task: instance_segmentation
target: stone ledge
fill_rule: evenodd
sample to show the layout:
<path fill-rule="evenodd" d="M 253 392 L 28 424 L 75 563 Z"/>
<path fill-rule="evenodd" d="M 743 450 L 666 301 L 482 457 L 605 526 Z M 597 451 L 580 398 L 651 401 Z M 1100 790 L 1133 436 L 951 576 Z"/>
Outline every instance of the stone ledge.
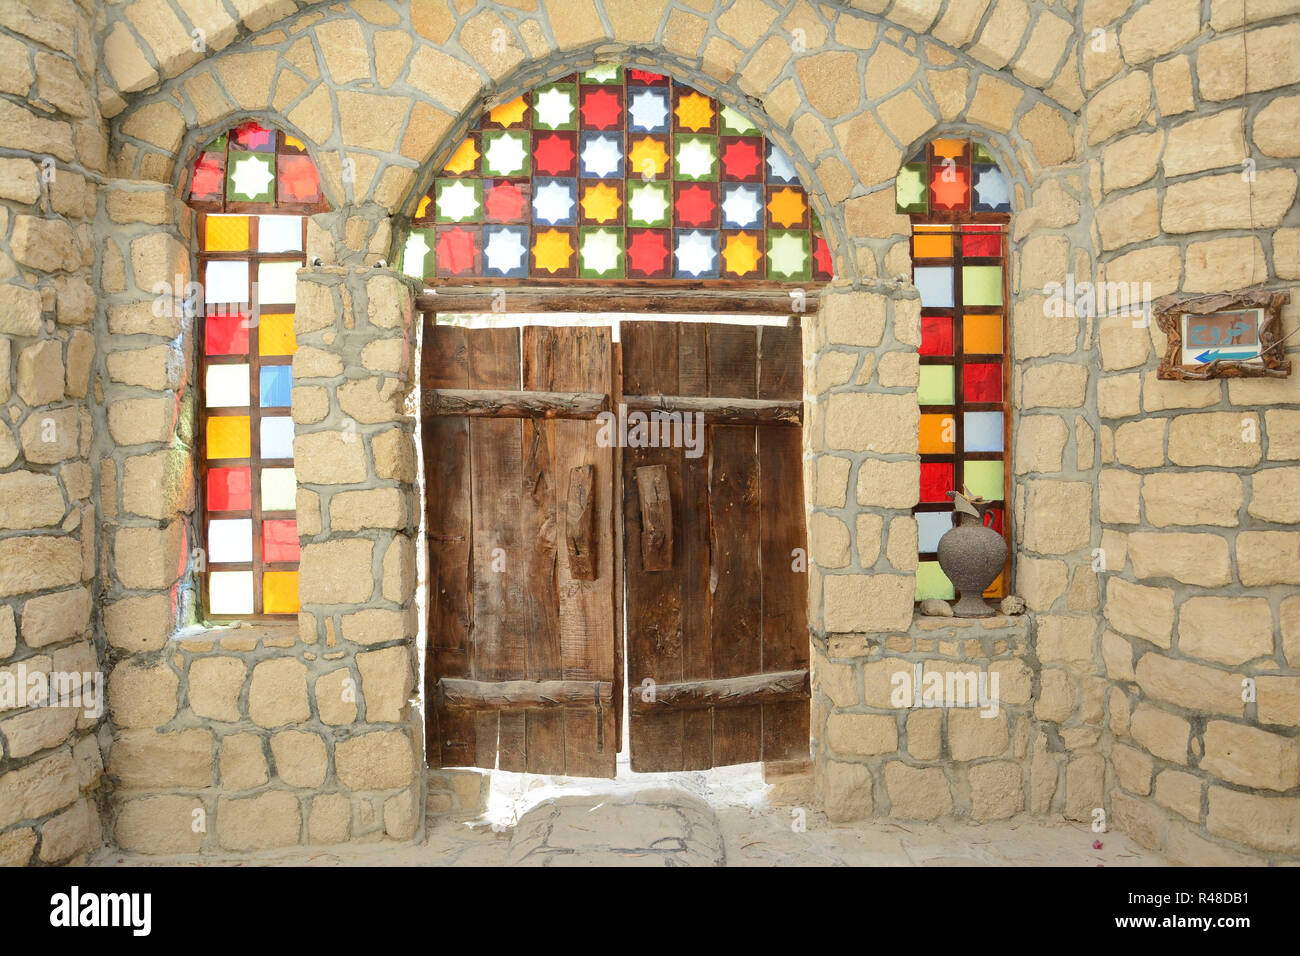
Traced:
<path fill-rule="evenodd" d="M 290 647 L 300 642 L 298 622 L 294 621 L 284 622 L 241 622 L 217 625 L 196 625 L 180 629 L 171 636 L 170 642 L 191 653 L 204 653 L 215 650 L 228 651 L 253 651 L 259 646 L 281 648 Z"/>

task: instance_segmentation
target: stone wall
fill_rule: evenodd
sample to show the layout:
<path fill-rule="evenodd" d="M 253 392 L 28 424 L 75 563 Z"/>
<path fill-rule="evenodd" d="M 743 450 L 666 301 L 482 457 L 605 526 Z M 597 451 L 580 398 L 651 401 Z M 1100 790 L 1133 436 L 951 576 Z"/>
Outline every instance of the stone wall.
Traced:
<path fill-rule="evenodd" d="M 102 767 L 95 732 L 101 710 L 94 698 L 103 688 L 91 632 L 97 566 L 91 447 L 95 432 L 89 408 L 95 400 L 92 269 L 96 249 L 92 231 L 100 179 L 107 165 L 108 140 L 95 97 L 96 52 L 90 3 L 49 0 L 38 4 L 0 4 L 0 141 L 0 434 L 0 864 L 76 862 L 99 844 L 98 796 Z"/>
<path fill-rule="evenodd" d="M 16 385 L 8 404 L 14 457 L 0 481 L 57 482 L 64 511 L 37 527 L 0 528 L 0 554 L 18 538 L 48 537 L 59 556 L 12 595 L 14 661 L 28 652 L 23 602 L 98 579 L 101 661 L 111 671 L 106 832 L 122 846 L 159 852 L 412 835 L 420 793 L 419 713 L 409 705 L 414 641 L 415 470 L 408 410 L 415 340 L 408 284 L 374 264 L 396 261 L 403 223 L 481 106 L 603 59 L 662 69 L 744 111 L 794 159 L 834 250 L 836 279 L 805 329 L 810 616 L 815 658 L 814 741 L 819 799 L 838 819 L 877 815 L 989 819 L 1024 810 L 1088 821 L 1094 811 L 1178 860 L 1296 859 L 1300 796 L 1296 754 L 1300 607 L 1295 590 L 1298 382 L 1158 383 L 1159 332 L 1123 317 L 1053 315 L 1047 304 L 1055 282 L 1150 282 L 1152 293 L 1283 287 L 1300 276 L 1295 164 L 1295 5 L 1234 1 L 859 0 L 855 3 L 578 0 L 466 3 L 139 0 L 95 6 L 98 77 L 86 18 L 67 0 L 41 0 L 41 20 L 0 5 L 0 25 L 28 38 L 1 88 L 0 121 L 19 123 L 34 157 L 52 154 L 59 176 L 46 188 L 6 151 L 0 225 L 14 263 L 4 284 L 5 374 L 77 428 L 77 440 L 47 462 L 20 435 L 34 413 Z M 193 495 L 193 329 L 153 313 L 154 284 L 190 274 L 194 225 L 178 198 L 197 146 L 247 116 L 284 128 L 308 144 L 333 210 L 309 224 L 309 252 L 325 264 L 301 273 L 294 403 L 304 575 L 300 627 L 196 629 L 189 620 Z M 917 145 L 941 133 L 976 137 L 997 155 L 1013 185 L 1011 289 L 1015 579 L 1029 614 L 983 626 L 913 620 L 919 300 L 909 281 L 908 220 L 894 214 L 893 176 Z M 882 707 L 878 674 L 919 661 L 928 669 L 1005 669 L 1001 719 Z M 23 758 L 5 750 L 0 785 L 43 760 L 61 782 L 51 806 L 0 826 L 0 846 L 30 860 L 40 819 L 80 803 L 64 769 L 83 726 Z M 84 102 L 53 100 L 35 60 L 73 50 Z M 94 497 L 105 534 L 97 555 L 83 504 Z M 112 180 L 94 194 L 108 160 L 99 112 L 111 117 Z M 67 252 L 59 266 L 31 249 L 56 233 Z M 475 803 L 440 777 L 438 806 Z M 94 748 L 81 743 L 82 789 L 95 783 Z M 90 644 L 70 633 L 52 648 L 83 654 Z M 95 385 L 67 373 L 92 357 Z M 100 306 L 85 287 L 93 249 Z M 1241 703 L 1241 678 L 1254 677 L 1256 700 Z"/>

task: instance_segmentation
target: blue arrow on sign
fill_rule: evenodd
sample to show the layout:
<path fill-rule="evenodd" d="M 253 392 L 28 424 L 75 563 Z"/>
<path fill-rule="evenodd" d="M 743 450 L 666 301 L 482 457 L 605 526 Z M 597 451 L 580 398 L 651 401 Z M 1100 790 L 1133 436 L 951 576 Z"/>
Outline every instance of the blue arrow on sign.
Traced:
<path fill-rule="evenodd" d="M 1252 351 L 1240 352 L 1225 352 L 1216 349 L 1214 350 L 1207 350 L 1194 357 L 1197 362 L 1206 363 L 1212 361 L 1226 359 L 1248 359 L 1253 358 L 1258 354 Z"/>

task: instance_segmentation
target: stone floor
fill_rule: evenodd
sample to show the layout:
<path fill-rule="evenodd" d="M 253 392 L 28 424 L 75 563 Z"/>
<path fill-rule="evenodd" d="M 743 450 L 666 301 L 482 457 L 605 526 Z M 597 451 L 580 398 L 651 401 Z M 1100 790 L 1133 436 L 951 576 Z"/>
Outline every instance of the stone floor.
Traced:
<path fill-rule="evenodd" d="M 199 865 L 204 866 L 290 865 L 337 866 L 1015 866 L 1161 866 L 1166 861 L 1118 833 L 1094 834 L 1087 825 L 1024 818 L 981 825 L 879 821 L 833 825 L 818 811 L 784 804 L 797 789 L 780 792 L 762 781 L 757 765 L 694 773 L 643 775 L 623 772 L 612 781 L 571 780 L 504 773 L 494 774 L 487 812 L 473 820 L 431 815 L 424 840 L 415 844 L 373 843 L 326 848 L 306 847 L 241 855 L 159 858 L 104 849 L 90 862 L 99 866 Z"/>

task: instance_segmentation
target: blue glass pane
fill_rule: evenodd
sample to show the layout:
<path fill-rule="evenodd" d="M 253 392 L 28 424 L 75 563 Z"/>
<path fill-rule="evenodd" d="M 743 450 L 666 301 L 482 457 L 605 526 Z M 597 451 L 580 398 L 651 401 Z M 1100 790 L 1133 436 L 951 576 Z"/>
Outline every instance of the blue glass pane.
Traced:
<path fill-rule="evenodd" d="M 999 412 L 965 412 L 964 417 L 964 451 L 969 452 L 1001 452 L 1003 448 L 1003 415 Z"/>
<path fill-rule="evenodd" d="M 948 308 L 953 306 L 953 267 L 915 267 L 914 272 L 914 281 L 920 295 L 922 307 Z"/>
<path fill-rule="evenodd" d="M 290 417 L 282 417 L 262 418 L 260 432 L 261 453 L 262 459 L 293 459 L 294 423 Z"/>
<path fill-rule="evenodd" d="M 975 171 L 974 196 L 974 211 L 1010 211 L 1009 192 L 1006 180 L 1001 171 L 994 166 L 976 166 Z"/>
<path fill-rule="evenodd" d="M 289 407 L 291 403 L 292 377 L 292 367 L 287 365 L 265 366 L 260 369 L 260 407 Z"/>
<path fill-rule="evenodd" d="M 936 551 L 939 540 L 952 526 L 952 516 L 950 512 L 923 512 L 915 514 L 918 526 L 918 551 L 922 553 L 928 553 Z"/>

